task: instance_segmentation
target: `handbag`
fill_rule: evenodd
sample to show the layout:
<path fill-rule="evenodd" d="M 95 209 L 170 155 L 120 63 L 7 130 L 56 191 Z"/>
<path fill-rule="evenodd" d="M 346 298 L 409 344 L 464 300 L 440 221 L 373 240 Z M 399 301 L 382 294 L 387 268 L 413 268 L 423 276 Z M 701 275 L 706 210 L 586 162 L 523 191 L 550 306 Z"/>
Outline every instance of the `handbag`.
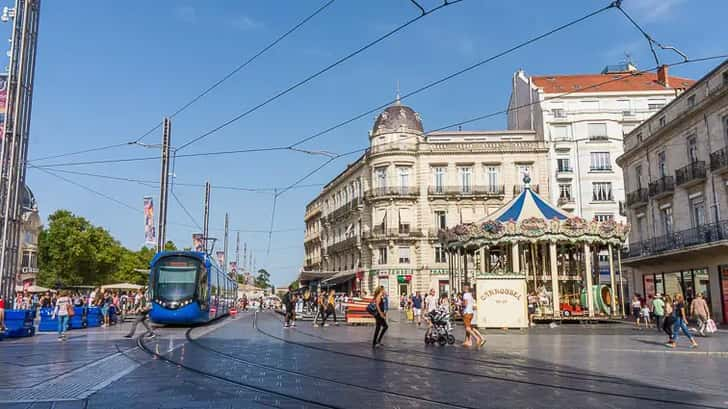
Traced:
<path fill-rule="evenodd" d="M 715 322 L 711 319 L 708 319 L 705 325 L 705 331 L 708 333 L 715 333 L 717 330 L 717 326 Z"/>
<path fill-rule="evenodd" d="M 70 303 L 66 305 L 67 314 L 69 317 L 73 317 L 75 315 L 75 311 L 73 305 L 71 305 Z"/>

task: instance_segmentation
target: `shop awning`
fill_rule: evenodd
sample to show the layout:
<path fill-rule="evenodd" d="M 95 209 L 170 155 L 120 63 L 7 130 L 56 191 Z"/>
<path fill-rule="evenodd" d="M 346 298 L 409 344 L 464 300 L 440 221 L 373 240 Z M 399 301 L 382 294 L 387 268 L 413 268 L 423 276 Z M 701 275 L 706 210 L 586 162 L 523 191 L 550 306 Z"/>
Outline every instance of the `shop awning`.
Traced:
<path fill-rule="evenodd" d="M 333 271 L 302 271 L 299 276 L 299 281 L 307 281 L 324 280 L 331 277 L 337 273 Z"/>
<path fill-rule="evenodd" d="M 321 282 L 322 286 L 332 286 L 349 281 L 356 278 L 356 272 L 352 271 L 342 271 L 335 274 L 329 278 Z"/>

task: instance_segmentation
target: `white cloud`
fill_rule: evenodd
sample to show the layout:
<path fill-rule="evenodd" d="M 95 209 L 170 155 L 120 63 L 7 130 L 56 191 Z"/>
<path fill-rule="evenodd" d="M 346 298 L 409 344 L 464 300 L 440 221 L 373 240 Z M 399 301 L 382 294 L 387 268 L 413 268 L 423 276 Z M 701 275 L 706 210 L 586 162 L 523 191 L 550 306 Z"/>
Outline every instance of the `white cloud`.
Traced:
<path fill-rule="evenodd" d="M 174 11 L 174 16 L 179 20 L 185 23 L 192 24 L 197 23 L 197 12 L 195 8 L 191 6 L 177 6 Z"/>
<path fill-rule="evenodd" d="M 259 21 L 253 19 L 247 16 L 240 16 L 230 20 L 230 24 L 233 28 L 244 31 L 254 30 L 263 27 L 263 23 Z"/>
<path fill-rule="evenodd" d="M 626 11 L 634 11 L 636 15 L 635 17 L 639 18 L 646 22 L 652 22 L 671 19 L 674 15 L 674 13 L 680 4 L 685 2 L 685 0 L 632 0 L 623 4 Z"/>

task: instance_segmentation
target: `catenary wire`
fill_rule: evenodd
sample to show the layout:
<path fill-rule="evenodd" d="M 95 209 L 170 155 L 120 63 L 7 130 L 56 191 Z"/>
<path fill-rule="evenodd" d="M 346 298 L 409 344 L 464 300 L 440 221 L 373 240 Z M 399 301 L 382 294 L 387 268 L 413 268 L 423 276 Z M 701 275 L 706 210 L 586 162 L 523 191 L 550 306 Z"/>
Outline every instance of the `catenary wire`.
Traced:
<path fill-rule="evenodd" d="M 601 13 L 615 6 L 615 2 L 606 6 L 531 38 L 478 62 L 418 88 L 401 96 L 400 100 L 408 98 L 418 94 L 477 68 L 492 61 L 574 25 Z M 279 146 L 260 148 L 253 148 L 212 152 L 207 152 L 179 155 L 180 158 L 187 157 L 223 155 L 242 153 L 251 153 L 269 151 L 293 150 L 298 146 L 340 128 L 386 107 L 398 100 L 394 99 L 386 102 L 346 120 L 297 141 L 287 146 Z M 49 164 L 49 167 L 104 164 L 117 162 L 128 162 L 150 160 L 155 160 L 159 157 L 148 157 L 144 158 L 129 158 L 105 160 L 77 162 Z M 186 146 L 186 144 L 178 148 L 178 150 Z M 455 4 L 451 2 L 447 4 Z"/>
<path fill-rule="evenodd" d="M 178 197 L 172 188 L 169 191 L 172 196 L 175 200 L 176 202 L 187 216 L 193 223 L 193 224 L 201 230 L 203 230 L 202 226 L 196 220 Z"/>
<path fill-rule="evenodd" d="M 332 63 L 281 91 L 275 94 L 264 101 L 256 105 L 198 136 L 193 138 L 179 146 L 176 150 L 181 150 L 221 130 L 285 95 L 329 71 L 337 66 L 358 55 L 402 30 L 420 20 L 441 9 L 460 2 L 464 0 L 454 0 L 446 2 L 411 19 L 399 26 Z"/>
<path fill-rule="evenodd" d="M 335 0 L 330 0 L 325 3 L 285 32 L 269 43 L 252 56 L 214 83 L 205 89 L 193 98 L 178 108 L 175 112 L 170 115 L 170 119 L 176 117 L 205 96 L 228 80 L 244 68 L 299 29 L 309 21 L 333 4 Z M 114 144 L 68 153 L 52 155 L 35 159 L 29 160 L 28 163 L 57 158 L 71 156 L 110 149 L 123 146 L 133 145 L 138 143 L 162 126 L 162 122 L 158 122 L 156 125 L 134 140 L 129 142 Z"/>

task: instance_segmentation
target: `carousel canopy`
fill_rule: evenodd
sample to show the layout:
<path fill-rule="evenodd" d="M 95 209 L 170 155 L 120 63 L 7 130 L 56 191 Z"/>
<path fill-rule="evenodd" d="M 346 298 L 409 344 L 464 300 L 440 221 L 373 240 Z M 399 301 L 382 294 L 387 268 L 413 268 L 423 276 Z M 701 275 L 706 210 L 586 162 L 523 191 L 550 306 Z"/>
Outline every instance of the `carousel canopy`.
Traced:
<path fill-rule="evenodd" d="M 518 223 L 524 220 L 536 217 L 546 220 L 554 220 L 552 219 L 564 220 L 568 218 L 568 215 L 545 201 L 537 194 L 530 189 L 527 185 L 520 194 L 493 214 L 488 216 L 488 220 L 496 220 L 502 223 L 512 221 Z"/>

